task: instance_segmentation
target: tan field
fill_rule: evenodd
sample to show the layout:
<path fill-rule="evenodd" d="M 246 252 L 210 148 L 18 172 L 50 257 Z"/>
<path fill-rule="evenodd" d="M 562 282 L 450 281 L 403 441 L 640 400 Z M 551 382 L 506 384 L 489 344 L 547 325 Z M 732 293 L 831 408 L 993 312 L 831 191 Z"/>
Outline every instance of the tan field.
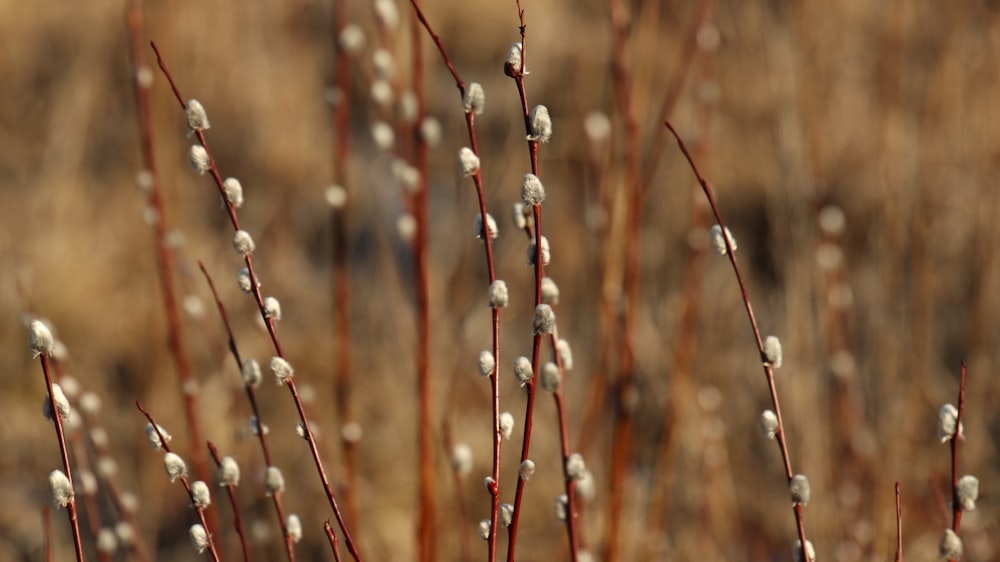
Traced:
<path fill-rule="evenodd" d="M 805 533 L 821 561 L 893 561 L 897 544 L 894 484 L 901 490 L 903 560 L 936 560 L 942 531 L 951 525 L 951 447 L 937 437 L 938 408 L 958 400 L 961 361 L 969 365 L 957 473 L 979 477 L 980 502 L 960 519 L 965 561 L 1000 560 L 997 494 L 1000 429 L 1000 191 L 1000 14 L 993 2 L 738 2 L 523 0 L 526 105 L 547 105 L 554 132 L 537 150 L 537 174 L 546 188 L 541 227 L 552 251 L 544 273 L 558 284 L 557 331 L 573 347 L 573 368 L 561 363 L 568 451 L 583 454 L 587 477 L 575 482 L 577 559 L 611 561 L 791 561 L 799 538 L 782 455 L 760 429 L 760 412 L 773 408 L 762 361 L 730 262 L 712 249 L 708 229 L 717 222 L 684 156 L 662 123 L 664 108 L 711 187 L 739 249 L 735 252 L 761 334 L 781 337 L 784 364 L 774 371 L 792 472 L 808 476 L 812 497 L 801 510 Z M 0 560 L 43 560 L 47 545 L 57 561 L 75 559 L 67 509 L 53 507 L 47 474 L 63 466 L 55 432 L 40 410 L 47 391 L 41 364 L 27 344 L 29 321 L 42 317 L 63 346 L 48 365 L 78 411 L 68 429 L 83 547 L 88 560 L 195 560 L 187 529 L 199 521 L 183 488 L 163 474 L 163 454 L 148 447 L 137 400 L 174 436 L 169 446 L 187 460 L 208 459 L 205 440 L 239 462 L 243 477 L 235 491 L 251 559 L 287 560 L 246 393 L 199 260 L 217 284 L 242 357 L 260 361 L 265 379 L 255 392 L 274 464 L 284 473 L 283 514 L 298 514 L 304 531 L 294 550 L 298 560 L 334 560 L 322 523 L 331 520 L 345 560 L 351 559 L 322 488 L 289 391 L 273 382 L 267 364 L 276 353 L 253 298 L 239 291 L 232 225 L 212 176 L 191 171 L 188 148 L 197 142 L 147 42 L 155 40 L 184 98 L 200 100 L 212 125 L 203 134 L 221 177 L 239 177 L 246 198 L 237 219 L 257 244 L 251 258 L 262 295 L 279 299 L 283 317 L 274 324 L 338 501 L 364 560 L 489 560 L 477 523 L 492 514 L 484 479 L 492 473 L 491 384 L 476 367 L 492 336 L 484 242 L 476 237 L 477 192 L 456 166 L 456 154 L 470 143 L 456 82 L 407 2 L 150 2 L 134 35 L 145 64 L 155 176 L 145 175 L 125 0 L 69 3 L 0 2 L 0 213 L 0 412 Z M 474 119 L 486 208 L 499 225 L 492 246 L 496 276 L 507 283 L 510 305 L 499 312 L 498 403 L 515 418 L 513 435 L 500 443 L 499 502 L 513 504 L 525 424 L 526 391 L 513 376 L 516 356 L 532 356 L 536 270 L 528 264 L 529 239 L 511 219 L 525 173 L 533 171 L 518 90 L 503 68 L 511 44 L 521 40 L 515 2 L 422 2 L 461 79 L 483 85 L 486 110 Z M 517 561 L 571 560 L 573 550 L 555 504 L 566 490 L 555 396 L 537 386 L 530 454 L 537 471 L 525 488 L 516 543 Z M 211 470 L 213 541 L 229 560 L 242 560 L 231 504 Z M 419 262 L 426 265 L 428 422 L 419 421 Z M 158 260 L 168 255 L 189 381 L 180 383 Z M 450 448 L 460 442 L 471 447 L 472 470 L 456 479 Z M 191 441 L 184 398 L 189 395 L 201 442 Z M 420 128 L 406 109 L 414 99 L 427 117 Z M 509 534 L 498 532 L 497 559 L 507 559 Z M 430 447 L 421 488 L 420 435 Z M 150 203 L 150 178 L 163 198 L 159 210 Z M 539 364 L 554 357 L 544 336 Z M 414 148 L 428 149 L 423 171 Z M 423 56 L 414 65 L 414 31 Z"/>

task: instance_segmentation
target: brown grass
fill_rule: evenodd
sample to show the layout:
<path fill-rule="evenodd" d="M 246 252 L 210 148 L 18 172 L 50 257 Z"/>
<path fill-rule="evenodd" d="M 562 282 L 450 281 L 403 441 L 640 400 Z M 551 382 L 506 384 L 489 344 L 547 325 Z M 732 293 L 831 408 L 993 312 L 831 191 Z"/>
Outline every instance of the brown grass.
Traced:
<path fill-rule="evenodd" d="M 1000 321 L 996 185 L 1000 148 L 997 14 L 988 4 L 919 2 L 894 5 L 849 0 L 823 4 L 716 2 L 712 15 L 722 40 L 708 73 L 699 54 L 671 119 L 690 144 L 710 138 L 698 160 L 734 233 L 761 330 L 781 336 L 786 364 L 776 374 L 795 470 L 809 475 L 814 496 L 804 512 L 808 534 L 823 560 L 890 559 L 896 547 L 893 483 L 901 482 L 906 560 L 930 560 L 948 520 L 949 455 L 935 437 L 936 409 L 956 396 L 959 360 L 969 365 L 961 467 L 981 479 L 984 497 L 961 521 L 968 560 L 996 558 L 998 512 L 989 492 L 998 481 L 997 338 Z M 161 458 L 146 446 L 133 400 L 143 401 L 186 451 L 182 403 L 168 351 L 152 241 L 134 179 L 140 165 L 122 3 L 95 1 L 54 9 L 23 1 L 0 6 L 4 92 L 0 125 L 0 280 L 0 412 L 0 472 L 10 484 L 0 490 L 0 559 L 40 558 L 47 473 L 58 466 L 58 449 L 39 411 L 45 387 L 18 320 L 26 309 L 45 317 L 71 352 L 67 370 L 104 401 L 100 420 L 110 435 L 123 485 L 141 496 L 143 535 L 162 560 L 192 558 L 186 534 L 193 515 L 162 474 Z M 791 560 L 795 531 L 779 456 L 756 425 L 769 400 L 736 287 L 725 260 L 706 256 L 689 385 L 672 387 L 694 182 L 673 144 L 644 149 L 664 152 L 642 209 L 640 295 L 634 326 L 635 381 L 641 391 L 625 488 L 621 559 L 694 560 Z M 210 114 L 209 142 L 223 174 L 241 178 L 248 201 L 239 218 L 257 240 L 256 263 L 266 290 L 283 302 L 282 341 L 301 390 L 309 386 L 332 480 L 342 465 L 331 368 L 332 324 L 329 210 L 322 199 L 332 177 L 330 115 L 323 98 L 332 62 L 329 3 L 236 3 L 149 4 L 146 22 L 188 96 L 199 98 Z M 546 272 L 560 284 L 559 334 L 573 343 L 576 366 L 565 381 L 569 420 L 599 487 L 581 522 L 588 549 L 598 553 L 604 540 L 613 399 L 599 399 L 597 423 L 580 435 L 588 389 L 605 345 L 600 302 L 621 295 L 621 284 L 601 284 L 603 271 L 621 272 L 625 198 L 615 197 L 604 227 L 587 226 L 593 178 L 581 122 L 590 109 L 614 110 L 605 1 L 526 3 L 530 99 L 548 105 L 556 123 L 553 139 L 539 154 L 546 189 L 545 229 L 554 257 Z M 367 128 L 374 113 L 358 73 L 352 140 L 349 239 L 353 339 L 352 418 L 360 424 L 357 539 L 368 560 L 415 559 L 417 463 L 412 258 L 394 228 L 403 206 L 386 156 L 375 151 Z M 195 260 L 202 259 L 218 284 L 244 353 L 265 363 L 272 353 L 254 304 L 236 288 L 229 228 L 212 185 L 187 169 L 184 120 L 159 74 L 153 96 L 159 170 L 172 228 L 184 235 L 177 262 L 179 290 L 202 299 L 206 317 L 183 320 L 193 372 L 202 387 L 198 411 L 205 437 L 241 461 L 245 477 L 238 490 L 248 531 L 264 523 L 272 537 L 250 545 L 264 558 L 281 559 L 283 547 L 259 480 L 261 456 L 243 421 L 250 415 Z M 491 470 L 490 389 L 475 372 L 475 356 L 491 341 L 481 243 L 471 231 L 478 204 L 469 182 L 454 171 L 455 152 L 468 142 L 452 79 L 425 44 L 427 111 L 442 120 L 445 141 L 430 152 L 429 259 L 433 417 L 477 453 L 465 495 L 471 522 L 490 515 L 482 480 Z M 527 164 L 518 96 L 501 67 L 507 49 L 518 37 L 514 3 L 424 3 L 463 79 L 484 84 L 488 107 L 476 121 L 489 209 L 501 224 L 494 259 L 511 292 L 511 306 L 502 316 L 501 411 L 523 411 L 523 395 L 509 371 L 514 356 L 528 354 L 534 277 L 508 215 Z M 662 125 L 654 119 L 694 10 L 689 2 L 632 2 L 633 102 L 644 142 Z M 321 527 L 328 514 L 305 444 L 294 435 L 295 412 L 268 379 L 258 394 L 286 480 L 285 506 L 304 520 L 300 559 L 333 558 Z M 526 490 L 517 552 L 527 561 L 565 556 L 565 534 L 551 507 L 563 484 L 554 407 L 545 399 L 537 403 L 531 455 L 540 468 Z M 843 266 L 834 274 L 817 266 L 818 211 L 829 203 L 844 209 Z M 439 456 L 436 504 L 440 560 L 458 559 L 459 529 L 444 455 Z M 650 471 L 663 424 L 678 391 L 685 393 L 673 464 Z M 665 479 L 671 492 L 665 533 L 646 535 L 646 498 L 652 482 Z M 514 440 L 502 449 L 502 489 L 516 480 L 517 447 Z M 708 131 L 698 117 L 706 79 L 719 87 Z M 64 516 L 54 515 L 57 560 L 73 551 Z M 608 156 L 604 183 L 613 195 L 622 189 L 621 158 Z M 367 3 L 352 2 L 349 17 L 373 31 Z M 396 43 L 400 62 L 409 60 L 406 23 Z M 852 299 L 839 309 L 829 302 L 847 286 Z M 224 552 L 238 552 L 234 536 L 226 535 Z M 224 529 L 233 521 L 215 498 Z"/>

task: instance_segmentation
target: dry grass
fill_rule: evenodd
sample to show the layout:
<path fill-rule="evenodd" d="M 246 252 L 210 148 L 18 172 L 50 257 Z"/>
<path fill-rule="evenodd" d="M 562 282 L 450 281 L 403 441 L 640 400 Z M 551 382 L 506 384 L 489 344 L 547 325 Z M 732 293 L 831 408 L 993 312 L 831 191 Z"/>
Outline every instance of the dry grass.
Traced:
<path fill-rule="evenodd" d="M 962 522 L 969 561 L 998 557 L 997 509 L 989 491 L 998 480 L 998 299 L 997 171 L 1000 25 L 991 4 L 918 2 L 890 6 L 851 0 L 834 4 L 718 2 L 713 13 L 722 41 L 709 66 L 700 54 L 673 118 L 683 135 L 708 141 L 699 164 L 712 183 L 736 238 L 763 331 L 783 338 L 786 365 L 777 373 L 793 462 L 813 483 L 805 525 L 823 560 L 890 559 L 894 546 L 893 482 L 902 482 L 906 560 L 931 560 L 948 519 L 940 499 L 949 477 L 948 453 L 933 435 L 936 409 L 956 396 L 959 359 L 970 363 L 963 465 L 982 480 L 985 498 Z M 0 558 L 41 557 L 41 505 L 48 500 L 45 476 L 59 461 L 51 430 L 38 414 L 44 386 L 19 322 L 26 308 L 47 318 L 70 350 L 69 372 L 104 400 L 102 418 L 121 466 L 121 481 L 141 495 L 144 535 L 164 560 L 191 558 L 186 532 L 192 516 L 142 438 L 143 419 L 131 405 L 139 397 L 186 450 L 180 399 L 167 350 L 152 243 L 134 178 L 140 166 L 121 2 L 95 1 L 55 9 L 21 1 L 0 6 L 5 102 L 0 106 L 1 322 L 0 473 L 6 477 L 0 496 Z M 223 3 L 151 4 L 146 22 L 187 94 L 205 104 L 214 127 L 207 133 L 223 174 L 241 178 L 248 200 L 240 220 L 255 233 L 264 292 L 283 301 L 282 339 L 301 385 L 311 385 L 331 471 L 338 473 L 337 412 L 332 411 L 329 233 L 323 192 L 332 175 L 329 110 L 323 99 L 332 61 L 328 3 Z M 675 465 L 649 472 L 668 398 L 694 181 L 674 146 L 666 144 L 661 166 L 644 206 L 641 296 L 635 341 L 640 389 L 632 470 L 626 488 L 625 559 L 642 559 L 645 547 L 664 548 L 663 560 L 790 560 L 794 529 L 777 453 L 756 427 L 768 397 L 731 273 L 722 259 L 708 259 L 701 288 L 697 351 Z M 408 560 L 415 554 L 416 451 L 410 256 L 394 227 L 402 209 L 389 158 L 375 150 L 368 132 L 372 112 L 365 101 L 353 114 L 351 249 L 356 414 L 362 426 L 360 519 L 352 525 L 369 560 Z M 529 97 L 553 112 L 556 133 L 540 160 L 547 190 L 545 233 L 554 246 L 549 274 L 561 284 L 560 334 L 574 344 L 576 366 L 566 387 L 573 435 L 589 442 L 587 460 L 599 483 L 598 500 L 582 519 L 589 546 L 601 545 L 611 423 L 579 436 L 580 418 L 603 339 L 597 304 L 621 289 L 601 284 L 603 267 L 620 268 L 620 213 L 605 231 L 587 227 L 589 177 L 581 118 L 592 109 L 613 110 L 604 2 L 527 2 Z M 427 41 L 428 112 L 442 119 L 445 140 L 431 153 L 430 239 L 435 413 L 478 457 L 465 494 L 473 521 L 487 516 L 489 500 L 479 481 L 490 471 L 489 388 L 475 373 L 475 356 L 490 342 L 481 245 L 474 237 L 475 193 L 455 171 L 454 154 L 467 143 L 453 84 Z M 272 524 L 273 516 L 259 496 L 259 453 L 240 422 L 249 415 L 195 260 L 202 259 L 218 281 L 245 353 L 264 362 L 271 352 L 252 305 L 231 280 L 238 265 L 214 188 L 188 170 L 183 121 L 160 75 L 154 97 L 159 162 L 170 226 L 183 235 L 178 261 L 182 293 L 202 298 L 206 314 L 185 324 L 206 436 L 245 465 L 244 522 Z M 518 34 L 513 3 L 427 2 L 427 12 L 465 79 L 484 83 L 488 110 L 477 122 L 490 211 L 500 220 L 496 267 L 511 288 L 512 306 L 503 316 L 502 409 L 520 413 L 524 402 L 509 371 L 514 355 L 529 354 L 532 274 L 507 213 L 527 166 L 516 92 L 502 72 L 502 58 Z M 687 2 L 634 2 L 634 97 L 645 139 L 659 126 L 654 115 L 692 12 Z M 540 471 L 528 488 L 518 550 L 525 560 L 549 560 L 564 553 L 565 536 L 551 509 L 561 485 L 553 406 L 539 399 L 532 450 Z M 305 446 L 295 437 L 274 440 L 288 483 L 286 506 L 306 522 L 300 558 L 329 556 L 319 523 L 328 517 Z M 829 275 L 817 265 L 817 211 L 830 202 L 844 209 L 843 270 Z M 645 497 L 651 481 L 667 478 L 673 494 L 666 537 L 644 537 Z M 458 551 L 458 527 L 443 453 L 438 507 L 442 561 Z M 259 392 L 273 435 L 293 436 L 294 414 L 282 392 Z M 700 77 L 714 77 L 719 92 L 707 132 L 698 129 Z M 503 447 L 503 486 L 515 479 L 517 445 Z M 848 286 L 852 298 L 840 310 L 829 305 L 830 286 Z M 70 553 L 62 517 L 54 525 L 60 556 Z M 353 2 L 352 18 L 372 30 L 365 3 Z M 282 546 L 273 538 L 257 548 L 278 557 Z M 617 157 L 604 181 L 618 190 Z M 401 61 L 409 44 L 404 30 L 397 42 Z"/>

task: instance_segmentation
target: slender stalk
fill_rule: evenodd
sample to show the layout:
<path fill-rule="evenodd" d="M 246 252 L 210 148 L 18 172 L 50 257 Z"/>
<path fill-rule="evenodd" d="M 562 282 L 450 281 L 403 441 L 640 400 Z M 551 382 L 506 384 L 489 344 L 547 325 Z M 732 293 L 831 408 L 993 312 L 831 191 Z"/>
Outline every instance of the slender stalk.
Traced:
<path fill-rule="evenodd" d="M 903 562 L 902 528 L 902 514 L 900 502 L 900 484 L 897 480 L 895 484 L 895 495 L 896 517 L 896 543 L 895 562 Z"/>
<path fill-rule="evenodd" d="M 243 363 L 226 310 L 220 299 L 214 283 L 203 263 L 199 260 L 198 264 L 209 286 L 227 334 L 228 346 L 236 364 L 237 372 L 241 371 Z M 267 467 L 274 466 L 268 446 L 263 422 L 256 397 L 255 388 L 251 385 L 244 382 L 243 386 L 258 426 L 257 437 Z M 279 490 L 275 490 L 270 494 L 284 542 L 286 554 L 289 562 L 295 562 L 294 542 L 287 531 L 286 519 L 281 499 L 283 493 Z"/>
<path fill-rule="evenodd" d="M 779 422 L 775 438 L 778 444 L 784 465 L 787 481 L 789 484 L 794 476 L 788 451 L 779 400 L 775 384 L 773 367 L 768 360 L 764 351 L 763 342 L 744 281 L 729 236 L 723 235 L 728 257 L 741 292 L 742 298 L 755 340 L 766 378 L 773 409 Z M 665 120 L 664 125 L 674 137 L 697 179 L 705 195 L 714 216 L 723 233 L 727 232 L 726 228 L 711 188 L 698 169 L 687 147 L 670 122 Z M 799 539 L 804 552 L 807 542 L 801 503 L 794 503 L 793 510 Z"/>
<path fill-rule="evenodd" d="M 351 363 L 351 304 L 350 269 L 348 239 L 348 210 L 352 203 L 348 163 L 350 151 L 350 119 L 353 98 L 351 85 L 352 69 L 352 57 L 343 49 L 335 47 L 334 70 L 333 75 L 335 87 L 342 98 L 333 108 L 332 125 L 334 141 L 333 148 L 333 165 L 334 183 L 346 191 L 347 197 L 343 205 L 332 207 L 330 214 L 332 252 L 333 352 L 335 402 L 342 427 L 354 422 L 351 397 L 353 385 Z M 358 449 L 356 440 L 341 438 L 341 445 L 344 462 L 344 479 L 343 498 L 347 515 L 357 526 L 359 518 L 357 495 L 358 483 Z M 332 35 L 336 43 L 347 20 L 347 2 L 333 2 Z"/>
<path fill-rule="evenodd" d="M 49 405 L 60 451 L 63 466 L 63 470 L 71 485 L 71 489 L 76 490 L 76 486 L 73 478 L 68 449 L 66 443 L 63 421 L 55 402 L 52 379 L 50 372 L 49 357 L 46 353 L 41 353 L 39 356 L 48 394 Z M 71 527 L 77 562 L 83 562 L 85 558 L 79 526 L 75 494 L 70 496 L 66 506 L 68 519 Z"/>
<path fill-rule="evenodd" d="M 200 524 L 207 530 L 206 509 L 199 506 L 195 500 L 187 475 L 180 475 L 179 479 L 187 494 L 198 517 Z M 159 426 L 153 417 L 142 405 L 140 401 L 136 400 L 135 404 L 138 409 L 146 418 L 155 430 L 161 447 L 167 453 L 172 452 L 166 439 L 162 433 Z M 220 562 L 221 560 L 213 535 L 208 532 L 206 547 L 210 554 L 214 562 Z"/>
<path fill-rule="evenodd" d="M 249 562 L 250 558 L 240 511 L 234 488 L 232 485 L 224 485 L 226 490 L 234 513 L 234 523 L 241 546 L 244 561 Z M 212 442 L 208 440 L 207 445 L 211 456 L 217 467 L 221 467 L 221 459 L 216 448 Z"/>
<path fill-rule="evenodd" d="M 419 20 L 415 17 L 411 22 L 411 84 L 417 108 L 411 137 L 414 141 L 414 163 L 418 173 L 418 186 L 412 198 L 413 210 L 416 221 L 416 231 L 413 243 L 417 320 L 417 383 L 418 413 L 417 426 L 419 478 L 418 489 L 419 512 L 418 535 L 419 561 L 432 562 L 436 559 L 436 540 L 435 487 L 431 405 L 430 356 L 430 302 L 428 272 L 428 196 L 428 144 L 419 132 L 419 128 L 425 117 L 425 99 L 423 69 L 423 54 Z"/>
<path fill-rule="evenodd" d="M 955 433 L 951 439 L 951 462 L 952 476 L 951 480 L 952 486 L 952 531 L 957 535 L 960 530 L 960 526 L 963 512 L 963 508 L 958 495 L 958 455 L 959 443 L 962 437 L 962 418 L 964 410 L 965 401 L 966 363 L 962 360 L 960 370 L 960 381 L 957 408 L 957 413 L 955 423 Z"/>
<path fill-rule="evenodd" d="M 285 383 L 291 396 L 304 429 L 312 458 L 329 504 L 341 530 L 344 534 L 348 550 L 357 562 L 361 562 L 361 556 L 350 533 L 321 460 L 313 432 L 300 398 L 294 377 L 289 377 Z M 275 327 L 275 319 L 269 316 L 266 311 L 258 277 L 254 268 L 252 254 L 246 254 L 243 259 L 251 281 L 251 291 L 276 353 L 278 357 L 285 358 Z M 203 130 L 198 130 L 193 132 L 208 155 L 210 166 L 208 170 L 224 203 L 234 231 L 241 230 L 235 206 L 226 198 L 222 178 L 208 145 Z M 151 42 L 151 46 L 156 56 L 159 67 L 168 81 L 177 101 L 184 110 L 187 105 L 156 46 L 155 42 Z"/>
<path fill-rule="evenodd" d="M 569 426 L 567 421 L 564 391 L 566 383 L 566 367 L 558 351 L 558 335 L 557 331 L 551 335 L 550 340 L 554 361 L 559 371 L 561 382 L 558 389 L 553 393 L 553 397 L 557 412 L 557 421 L 559 429 L 560 446 L 565 493 L 567 498 L 566 517 L 566 527 L 570 550 L 571 560 L 576 561 L 579 556 L 580 543 L 578 525 L 578 517 L 576 497 L 576 481 L 568 472 L 568 460 L 570 456 L 570 445 Z"/>
<path fill-rule="evenodd" d="M 492 432 L 493 442 L 492 476 L 496 492 L 491 491 L 491 529 L 488 541 L 488 561 L 494 562 L 496 558 L 496 545 L 499 516 L 501 431 L 499 424 L 500 407 L 499 400 L 499 383 L 497 369 L 489 375 L 491 387 L 493 426 Z M 476 190 L 481 222 L 484 226 L 483 241 L 489 283 L 492 285 L 496 280 L 492 239 L 487 233 L 488 216 L 486 208 L 484 185 L 481 166 L 472 176 Z M 454 78 L 460 97 L 464 101 L 466 90 L 466 85 L 457 72 L 441 40 L 434 32 L 419 6 L 417 0 L 410 0 L 419 21 L 425 28 L 437 47 L 446 66 Z M 500 308 L 491 308 L 492 350 L 495 364 L 500 365 Z M 465 117 L 471 151 L 478 157 L 479 153 L 475 130 L 475 111 L 465 111 Z"/>
<path fill-rule="evenodd" d="M 324 521 L 324 530 L 330 544 L 336 562 L 341 562 L 341 555 L 339 549 L 339 541 L 329 521 Z"/>
<path fill-rule="evenodd" d="M 456 509 L 459 515 L 459 529 L 465 530 L 469 528 L 469 519 L 464 499 L 462 474 L 458 468 L 453 466 L 452 474 L 455 491 L 455 499 Z M 471 547 L 469 539 L 469 534 L 465 532 L 459 532 L 460 550 L 460 560 L 467 562 L 471 562 Z M 442 429 L 444 446 L 447 453 L 451 455 L 454 445 L 449 424 L 444 423 Z"/>
<path fill-rule="evenodd" d="M 157 268 L 162 294 L 162 303 L 167 322 L 168 345 L 181 391 L 186 426 L 191 444 L 189 455 L 196 477 L 208 482 L 209 474 L 205 453 L 198 444 L 202 442 L 201 431 L 197 416 L 197 398 L 196 385 L 191 384 L 192 378 L 190 364 L 184 342 L 181 319 L 174 276 L 174 258 L 167 236 L 167 214 L 163 200 L 155 157 L 151 94 L 152 82 L 149 69 L 145 62 L 142 45 L 145 33 L 143 12 L 140 0 L 128 0 L 126 7 L 126 14 L 132 71 L 132 79 L 140 137 L 140 146 L 145 177 L 148 182 L 147 201 L 150 208 L 155 212 L 156 220 L 152 221 L 153 238 L 155 243 Z M 213 533 L 219 531 L 219 523 L 214 512 L 209 516 L 209 525 L 206 530 Z"/>

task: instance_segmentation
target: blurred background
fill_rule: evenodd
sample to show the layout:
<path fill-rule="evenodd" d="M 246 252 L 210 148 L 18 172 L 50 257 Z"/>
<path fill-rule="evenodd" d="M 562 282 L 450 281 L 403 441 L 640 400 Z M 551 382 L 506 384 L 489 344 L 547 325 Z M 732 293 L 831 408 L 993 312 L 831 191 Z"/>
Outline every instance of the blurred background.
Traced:
<path fill-rule="evenodd" d="M 793 468 L 813 483 L 805 529 L 821 560 L 892 560 L 895 547 L 894 482 L 901 482 L 906 560 L 936 560 L 939 536 L 950 523 L 950 455 L 935 433 L 938 408 L 957 399 L 960 361 L 969 363 L 960 473 L 979 476 L 982 491 L 978 508 L 961 519 L 967 560 L 997 560 L 998 404 L 998 217 L 1000 21 L 996 2 L 809 2 L 524 0 L 528 105 L 546 104 L 555 122 L 552 141 L 540 147 L 540 175 L 547 189 L 542 230 L 553 246 L 549 274 L 560 288 L 559 333 L 573 346 L 575 364 L 564 380 L 572 449 L 583 453 L 595 485 L 580 514 L 582 545 L 598 560 L 792 560 L 797 536 L 779 451 L 759 430 L 759 415 L 771 402 L 733 271 L 708 245 L 708 212 L 691 170 L 661 124 L 664 110 L 689 145 L 732 231 L 761 331 L 782 338 L 785 364 L 776 374 Z M 160 560 L 191 559 L 189 499 L 162 474 L 161 455 L 146 445 L 139 399 L 173 435 L 177 452 L 190 452 L 178 379 L 169 350 L 152 223 L 161 220 L 170 241 L 202 436 L 241 462 L 244 477 L 238 491 L 251 546 L 260 560 L 283 558 L 280 532 L 260 481 L 264 464 L 248 423 L 250 412 L 198 259 L 215 279 L 243 354 L 265 362 L 273 353 L 254 304 L 237 288 L 231 228 L 210 178 L 191 173 L 184 116 L 161 73 L 154 72 L 150 106 L 163 212 L 153 212 L 137 180 L 142 164 L 124 2 L 0 3 L 0 66 L 4 79 L 0 134 L 0 412 L 0 560 L 42 560 L 48 472 L 61 466 L 52 427 L 41 415 L 45 379 L 26 344 L 26 321 L 45 317 L 66 349 L 62 371 L 99 402 L 78 434 L 94 468 L 104 461 L 95 498 L 100 526 L 113 530 L 123 518 L 107 491 L 114 486 L 135 495 L 137 534 Z M 212 125 L 206 136 L 222 175 L 240 178 L 247 196 L 240 223 L 257 239 L 255 261 L 265 294 L 280 298 L 284 313 L 278 332 L 310 407 L 333 484 L 352 498 L 352 532 L 369 560 L 416 560 L 417 497 L 416 320 L 405 159 L 408 151 L 406 99 L 413 75 L 410 4 L 344 2 L 345 20 L 335 21 L 332 2 L 147 2 L 142 42 L 156 40 L 184 96 L 202 101 Z M 474 525 L 490 513 L 482 479 L 491 472 L 490 389 L 476 371 L 477 354 L 491 345 L 483 250 L 472 226 L 479 209 L 472 183 L 455 169 L 456 151 L 469 143 L 455 83 L 421 29 L 426 112 L 441 128 L 429 154 L 428 244 L 438 560 L 462 560 L 462 541 L 471 541 L 472 560 L 487 559 Z M 487 111 L 475 119 L 489 210 L 501 227 L 495 244 L 497 273 L 510 287 L 511 305 L 501 316 L 501 410 L 513 412 L 521 435 L 525 397 L 510 369 L 517 355 L 530 355 L 533 271 L 526 264 L 527 239 L 509 219 L 528 163 L 520 101 L 502 65 L 519 25 L 514 2 L 423 2 L 462 79 L 484 85 Z M 257 391 L 277 465 L 286 473 L 285 508 L 304 520 L 301 559 L 332 559 L 321 525 L 330 515 L 287 393 L 267 381 Z M 563 488 L 555 407 L 545 392 L 537 397 L 531 455 L 539 470 L 527 487 L 517 551 L 520 561 L 568 559 L 566 535 L 553 506 Z M 350 292 L 350 419 L 334 405 L 333 231 L 343 225 Z M 619 393 L 632 416 L 617 540 L 609 542 L 609 480 Z M 629 384 L 619 388 L 620 312 L 630 309 L 635 364 Z M 470 445 L 475 462 L 456 493 L 444 428 L 453 442 Z M 511 502 L 521 443 L 517 436 L 502 450 L 501 501 Z M 332 112 L 349 97 L 349 153 L 338 170 Z M 630 232 L 640 235 L 638 292 L 630 296 L 623 282 Z M 51 514 L 57 560 L 73 556 L 68 526 L 63 509 Z M 346 53 L 350 68 L 337 67 L 339 28 L 355 24 L 365 40 Z M 612 9 L 628 38 L 619 55 L 629 83 L 613 73 Z M 629 219 L 630 161 L 645 183 L 638 220 Z M 230 511 L 216 496 L 227 558 L 238 557 Z M 344 435 L 356 445 L 356 482 L 346 493 Z M 382 121 L 397 130 L 395 145 L 379 147 L 371 129 Z M 348 205 L 335 213 L 327 202 L 330 185 L 341 184 Z M 629 136 L 616 84 L 627 94 L 636 130 Z M 105 454 L 87 440 L 96 427 L 107 433 Z M 84 543 L 94 557 L 93 523 L 83 518 Z M 333 87 L 345 71 L 350 95 Z M 111 559 L 133 559 L 125 545 Z"/>

